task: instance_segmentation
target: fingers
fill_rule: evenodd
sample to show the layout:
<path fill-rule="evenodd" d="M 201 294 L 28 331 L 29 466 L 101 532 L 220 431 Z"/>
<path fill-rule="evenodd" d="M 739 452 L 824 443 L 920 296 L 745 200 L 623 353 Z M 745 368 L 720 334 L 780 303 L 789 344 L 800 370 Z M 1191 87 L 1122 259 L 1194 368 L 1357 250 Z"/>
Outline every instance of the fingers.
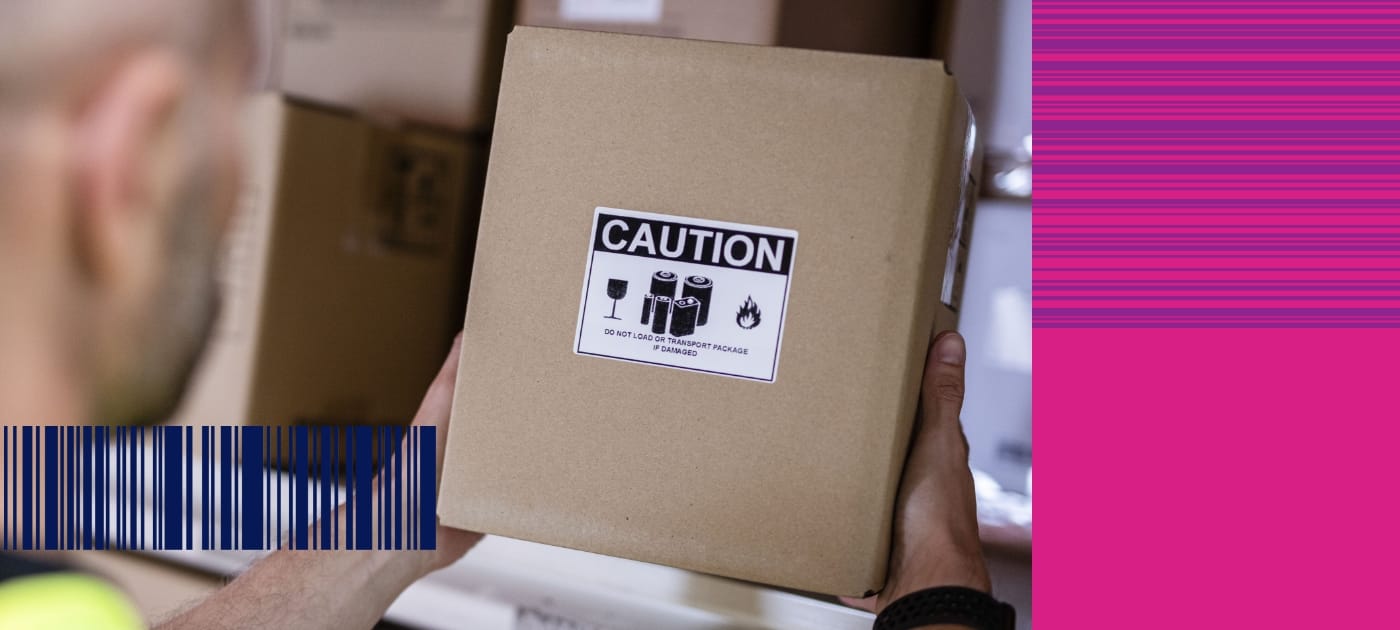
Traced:
<path fill-rule="evenodd" d="M 874 613 L 876 611 L 877 601 L 876 595 L 863 598 L 840 596 L 838 598 L 844 605 Z"/>
<path fill-rule="evenodd" d="M 444 427 L 450 415 L 459 362 L 462 336 L 459 332 L 443 364 L 428 389 L 413 421 L 413 425 L 429 425 Z"/>
<path fill-rule="evenodd" d="M 413 421 L 414 426 L 435 426 L 437 466 L 437 478 L 441 480 L 449 422 L 451 414 L 460 355 L 462 336 L 459 332 L 440 370 L 427 390 Z"/>

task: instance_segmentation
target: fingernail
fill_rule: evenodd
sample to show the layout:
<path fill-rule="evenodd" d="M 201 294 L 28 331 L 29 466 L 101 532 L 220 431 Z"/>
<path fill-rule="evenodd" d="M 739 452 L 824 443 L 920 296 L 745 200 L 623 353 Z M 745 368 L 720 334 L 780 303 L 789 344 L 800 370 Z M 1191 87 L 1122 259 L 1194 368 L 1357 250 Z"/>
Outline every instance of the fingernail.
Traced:
<path fill-rule="evenodd" d="M 935 356 L 939 362 L 947 364 L 961 366 L 966 362 L 966 350 L 964 340 L 958 333 L 951 331 L 939 336 L 935 346 Z"/>

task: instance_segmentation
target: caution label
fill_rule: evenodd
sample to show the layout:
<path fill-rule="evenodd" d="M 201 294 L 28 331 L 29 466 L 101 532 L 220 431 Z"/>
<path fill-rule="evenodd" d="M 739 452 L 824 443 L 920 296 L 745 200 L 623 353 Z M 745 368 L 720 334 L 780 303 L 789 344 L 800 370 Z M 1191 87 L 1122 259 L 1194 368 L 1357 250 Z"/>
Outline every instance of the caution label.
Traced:
<path fill-rule="evenodd" d="M 798 234 L 792 230 L 599 207 L 594 214 L 575 341 L 575 353 L 768 382 L 775 381 Z"/>

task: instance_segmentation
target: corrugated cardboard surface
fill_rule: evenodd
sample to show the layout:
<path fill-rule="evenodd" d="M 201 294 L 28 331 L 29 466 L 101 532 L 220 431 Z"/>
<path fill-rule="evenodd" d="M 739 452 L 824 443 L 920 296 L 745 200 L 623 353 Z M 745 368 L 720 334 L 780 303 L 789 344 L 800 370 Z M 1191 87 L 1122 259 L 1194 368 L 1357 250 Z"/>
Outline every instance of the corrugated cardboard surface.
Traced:
<path fill-rule="evenodd" d="M 277 85 L 288 94 L 340 106 L 463 130 L 489 130 L 496 92 L 504 33 L 508 30 L 512 11 L 508 0 L 442 0 L 434 2 L 404 2 L 400 0 L 287 0 L 274 67 L 278 76 Z"/>
<path fill-rule="evenodd" d="M 472 144 L 455 137 L 414 130 L 380 128 L 343 113 L 290 104 L 273 95 L 258 96 L 251 108 L 250 177 L 225 264 L 221 321 L 178 418 L 186 422 L 280 424 L 334 422 L 408 422 L 439 365 L 458 324 L 457 297 L 461 224 L 476 218 L 464 212 L 471 162 L 480 159 Z"/>
<path fill-rule="evenodd" d="M 962 186 L 968 118 L 953 81 L 936 62 L 522 27 L 510 39 L 474 271 L 439 513 L 448 525 L 813 591 L 860 595 L 883 585 L 892 508 Z M 596 205 L 784 228 L 800 233 L 776 382 L 766 383 L 576 355 L 572 349 L 593 213 Z"/>

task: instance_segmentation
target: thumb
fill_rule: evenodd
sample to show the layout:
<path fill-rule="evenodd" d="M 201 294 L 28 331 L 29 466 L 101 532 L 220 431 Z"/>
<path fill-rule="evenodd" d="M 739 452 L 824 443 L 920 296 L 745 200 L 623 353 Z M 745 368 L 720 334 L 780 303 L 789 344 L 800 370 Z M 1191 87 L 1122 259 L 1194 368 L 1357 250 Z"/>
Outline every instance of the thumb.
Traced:
<path fill-rule="evenodd" d="M 930 348 L 922 391 L 925 425 L 919 433 L 940 433 L 951 429 L 961 433 L 960 416 L 965 390 L 966 345 L 961 335 L 953 331 L 945 331 L 937 336 Z"/>
<path fill-rule="evenodd" d="M 882 608 L 903 595 L 928 586 L 962 585 L 987 591 L 990 587 L 980 549 L 976 511 L 975 489 L 969 469 L 967 443 L 962 433 L 960 419 L 964 390 L 966 345 L 959 333 L 949 331 L 939 334 L 931 345 L 924 374 L 921 407 L 899 491 L 888 581 L 877 602 L 877 608 Z"/>
<path fill-rule="evenodd" d="M 947 476 L 956 472 L 956 477 L 967 475 L 968 457 L 967 443 L 962 431 L 960 416 L 965 387 L 964 382 L 966 347 L 963 339 L 957 332 L 945 331 L 937 336 L 930 347 L 923 379 L 921 398 L 921 412 L 917 416 L 904 473 L 903 489 L 910 492 L 926 487 L 930 492 L 939 483 L 948 483 Z"/>

